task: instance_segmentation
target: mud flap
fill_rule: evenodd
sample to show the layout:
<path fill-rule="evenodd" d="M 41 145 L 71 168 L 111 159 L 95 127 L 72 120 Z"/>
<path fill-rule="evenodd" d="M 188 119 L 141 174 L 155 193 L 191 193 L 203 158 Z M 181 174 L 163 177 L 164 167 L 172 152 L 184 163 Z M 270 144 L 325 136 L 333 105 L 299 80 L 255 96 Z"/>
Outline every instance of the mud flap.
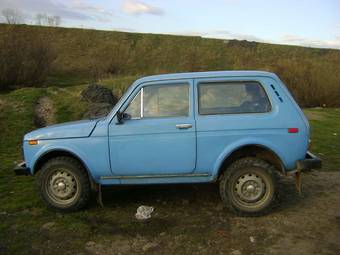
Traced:
<path fill-rule="evenodd" d="M 104 207 L 103 201 L 102 198 L 102 188 L 100 184 L 94 183 L 90 183 L 92 184 L 92 188 L 93 190 L 96 194 L 96 200 L 98 204 L 102 207 Z"/>
<path fill-rule="evenodd" d="M 297 170 L 295 174 L 295 183 L 296 189 L 298 192 L 300 196 L 301 194 L 301 190 L 302 182 L 301 171 L 299 170 Z"/>

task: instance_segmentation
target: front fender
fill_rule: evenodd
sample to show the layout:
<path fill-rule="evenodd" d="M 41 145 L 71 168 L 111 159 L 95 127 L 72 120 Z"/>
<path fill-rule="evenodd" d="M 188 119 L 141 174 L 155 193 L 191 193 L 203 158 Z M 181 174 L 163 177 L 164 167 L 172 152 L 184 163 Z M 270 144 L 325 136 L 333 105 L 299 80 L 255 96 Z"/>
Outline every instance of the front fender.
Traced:
<path fill-rule="evenodd" d="M 96 171 L 96 167 L 100 164 L 96 164 L 96 155 L 91 156 L 87 153 L 82 150 L 81 146 L 77 146 L 77 144 L 67 143 L 61 139 L 58 140 L 49 140 L 47 141 L 43 140 L 39 141 L 39 144 L 32 146 L 25 142 L 24 144 L 25 158 L 27 167 L 29 167 L 32 175 L 37 171 L 36 166 L 39 159 L 45 155 L 54 151 L 61 151 L 66 152 L 74 156 L 80 160 L 83 164 L 88 172 L 89 176 L 91 176 L 93 180 L 99 180 L 100 176 L 104 174 L 99 171 Z M 102 169 L 108 170 L 110 169 L 103 160 L 99 159 L 101 164 L 105 166 L 99 167 Z"/>
<path fill-rule="evenodd" d="M 264 148 L 270 150 L 277 155 L 277 156 L 281 161 L 285 168 L 286 167 L 284 154 L 280 150 L 275 144 L 269 141 L 264 139 L 254 138 L 246 138 L 234 142 L 227 146 L 221 153 L 218 157 L 214 165 L 212 175 L 216 178 L 223 163 L 233 152 L 243 147 L 253 145 L 259 146 Z"/>

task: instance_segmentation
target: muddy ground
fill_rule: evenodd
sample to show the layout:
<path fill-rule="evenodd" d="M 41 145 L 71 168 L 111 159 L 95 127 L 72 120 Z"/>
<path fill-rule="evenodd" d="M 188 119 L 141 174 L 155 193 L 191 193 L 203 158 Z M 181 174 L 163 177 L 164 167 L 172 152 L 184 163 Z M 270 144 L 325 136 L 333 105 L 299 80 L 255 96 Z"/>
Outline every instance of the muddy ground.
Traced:
<path fill-rule="evenodd" d="M 327 254 L 340 254 L 340 172 L 318 172 L 314 171 L 303 175 L 303 192 L 301 196 L 295 191 L 293 177 L 288 177 L 281 179 L 281 196 L 279 205 L 268 215 L 254 218 L 244 218 L 235 216 L 222 207 L 218 194 L 218 188 L 214 185 L 193 185 L 157 186 L 110 189 L 104 190 L 104 201 L 106 208 L 124 212 L 124 208 L 139 202 L 149 205 L 155 206 L 156 210 L 151 220 L 141 223 L 131 218 L 133 227 L 124 227 L 124 224 L 119 224 L 120 227 L 115 227 L 116 222 L 110 222 L 109 218 L 95 218 L 89 219 L 90 224 L 104 224 L 111 237 L 105 240 L 88 241 L 80 253 L 89 254 L 129 254 L 133 253 L 168 254 Z"/>
<path fill-rule="evenodd" d="M 340 172 L 323 172 L 313 171 L 303 175 L 303 188 L 301 197 L 295 190 L 293 176 L 281 179 L 280 203 L 267 216 L 242 218 L 235 216 L 224 208 L 219 197 L 217 185 L 210 184 L 192 185 L 172 185 L 105 188 L 103 194 L 105 207 L 101 208 L 94 202 L 83 211 L 67 214 L 48 212 L 32 190 L 28 190 L 23 193 L 11 192 L 6 196 L 10 200 L 22 196 L 23 210 L 15 212 L 0 211 L 0 254 L 82 254 L 86 255 L 97 254 L 211 254 L 300 254 L 304 255 L 315 254 L 340 254 Z M 155 210 L 151 219 L 144 222 L 137 221 L 134 215 L 139 204 L 154 206 Z M 28 208 L 24 204 L 26 200 L 25 196 L 36 205 Z"/>

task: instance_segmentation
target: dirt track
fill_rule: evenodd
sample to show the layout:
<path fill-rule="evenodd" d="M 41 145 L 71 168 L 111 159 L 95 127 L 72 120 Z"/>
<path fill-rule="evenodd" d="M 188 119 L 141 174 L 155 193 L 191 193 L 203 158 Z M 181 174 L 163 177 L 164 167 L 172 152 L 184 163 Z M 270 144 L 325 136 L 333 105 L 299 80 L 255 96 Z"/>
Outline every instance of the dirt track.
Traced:
<path fill-rule="evenodd" d="M 93 254 L 129 254 L 133 253 L 170 254 L 311 254 L 340 254 L 340 172 L 312 172 L 303 175 L 303 191 L 302 196 L 298 195 L 294 187 L 294 179 L 290 177 L 282 179 L 281 203 L 269 215 L 255 218 L 243 218 L 235 216 L 222 207 L 216 185 L 149 186 L 120 189 L 110 189 L 104 191 L 104 200 L 107 209 L 111 208 L 122 215 L 120 223 L 114 227 L 118 220 L 110 222 L 110 218 L 95 218 L 89 219 L 89 224 L 94 224 L 94 227 L 102 224 L 110 226 L 105 229 L 110 232 L 112 237 L 101 241 L 88 242 L 84 253 Z M 156 212 L 150 221 L 142 223 L 129 219 L 123 216 L 127 209 L 141 203 L 155 206 Z"/>

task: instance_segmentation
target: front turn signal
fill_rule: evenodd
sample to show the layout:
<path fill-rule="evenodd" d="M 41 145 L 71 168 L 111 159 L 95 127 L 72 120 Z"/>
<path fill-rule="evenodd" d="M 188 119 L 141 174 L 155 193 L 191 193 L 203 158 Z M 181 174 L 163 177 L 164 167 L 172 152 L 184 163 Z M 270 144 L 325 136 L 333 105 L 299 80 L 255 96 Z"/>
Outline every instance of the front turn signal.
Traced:
<path fill-rule="evenodd" d="M 37 145 L 38 144 L 38 140 L 29 140 L 28 143 L 30 145 Z"/>

